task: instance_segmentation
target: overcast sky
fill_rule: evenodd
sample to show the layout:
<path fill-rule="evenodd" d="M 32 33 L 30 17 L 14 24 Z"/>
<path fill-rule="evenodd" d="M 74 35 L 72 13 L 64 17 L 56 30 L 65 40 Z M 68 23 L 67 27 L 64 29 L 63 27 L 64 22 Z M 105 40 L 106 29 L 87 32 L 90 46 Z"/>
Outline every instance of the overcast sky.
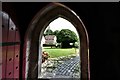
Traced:
<path fill-rule="evenodd" d="M 49 24 L 49 26 L 52 31 L 59 30 L 60 31 L 62 29 L 70 29 L 70 30 L 75 32 L 77 35 L 78 37 L 78 34 L 76 28 L 67 20 L 63 18 L 60 17 L 56 19 Z M 47 31 L 48 26 L 46 29 Z"/>

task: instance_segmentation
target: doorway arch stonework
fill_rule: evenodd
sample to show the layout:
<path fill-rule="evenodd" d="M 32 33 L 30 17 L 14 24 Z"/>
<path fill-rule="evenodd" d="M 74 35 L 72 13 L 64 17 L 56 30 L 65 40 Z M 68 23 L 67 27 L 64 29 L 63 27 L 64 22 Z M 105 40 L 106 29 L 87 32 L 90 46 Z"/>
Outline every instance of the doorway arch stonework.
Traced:
<path fill-rule="evenodd" d="M 40 54 L 42 49 L 41 48 L 39 45 L 40 41 L 38 41 L 42 39 L 42 37 L 43 33 L 48 24 L 52 21 L 59 17 L 60 17 L 64 18 L 72 23 L 75 27 L 79 35 L 80 39 L 80 52 L 79 52 L 81 59 L 80 57 L 81 64 L 80 62 L 81 66 L 81 80 L 90 80 L 90 76 L 89 55 L 89 43 L 87 31 L 84 25 L 81 20 L 74 11 L 73 11 L 69 8 L 59 3 L 51 3 L 45 7 L 37 13 L 30 23 L 28 27 L 28 29 L 25 36 L 24 47 L 23 54 L 24 52 L 23 59 L 23 78 L 33 78 L 37 79 L 38 77 L 38 66 L 41 66 L 37 64 L 40 63 L 41 54 Z"/>

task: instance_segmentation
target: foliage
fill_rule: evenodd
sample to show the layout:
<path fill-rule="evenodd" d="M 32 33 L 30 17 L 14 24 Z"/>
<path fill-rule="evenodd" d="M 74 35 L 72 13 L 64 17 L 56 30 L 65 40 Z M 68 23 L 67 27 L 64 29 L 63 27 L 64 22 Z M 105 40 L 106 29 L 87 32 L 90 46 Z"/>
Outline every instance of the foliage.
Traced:
<path fill-rule="evenodd" d="M 76 33 L 68 29 L 62 29 L 57 35 L 57 41 L 58 43 L 62 43 L 62 47 L 66 48 L 69 47 L 70 47 L 70 43 L 74 43 L 78 41 L 78 38 L 76 34 L 74 34 Z"/>
<path fill-rule="evenodd" d="M 53 31 L 51 29 L 47 29 L 45 33 L 44 32 L 44 36 L 49 35 L 53 35 Z"/>
<path fill-rule="evenodd" d="M 59 30 L 57 30 L 52 33 L 57 36 L 59 32 Z"/>
<path fill-rule="evenodd" d="M 65 42 L 74 43 L 74 42 L 78 41 L 77 35 L 75 34 L 76 33 L 68 29 L 62 29 L 58 34 L 57 38 L 57 42 Z"/>
<path fill-rule="evenodd" d="M 42 56 L 42 63 L 46 61 L 44 60 L 47 60 L 49 56 L 48 53 L 49 52 L 43 51 Z"/>
<path fill-rule="evenodd" d="M 47 29 L 44 35 L 44 36 L 49 35 L 56 35 L 57 37 L 57 43 L 61 43 L 61 47 L 66 48 L 71 47 L 70 43 L 74 43 L 78 41 L 78 38 L 76 34 L 74 34 L 76 33 L 68 29 L 62 29 L 61 31 L 57 30 L 53 32 L 51 29 Z"/>
<path fill-rule="evenodd" d="M 74 45 L 75 48 L 78 48 L 79 46 L 79 42 L 75 42 Z"/>

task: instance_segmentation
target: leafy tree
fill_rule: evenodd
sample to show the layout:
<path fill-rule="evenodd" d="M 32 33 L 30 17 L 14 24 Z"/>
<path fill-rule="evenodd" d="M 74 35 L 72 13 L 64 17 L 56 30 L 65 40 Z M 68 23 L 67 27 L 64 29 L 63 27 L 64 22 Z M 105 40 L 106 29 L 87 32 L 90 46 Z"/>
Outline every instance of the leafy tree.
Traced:
<path fill-rule="evenodd" d="M 53 35 L 53 31 L 51 29 L 47 29 L 45 33 L 44 32 L 44 36 L 49 35 Z"/>
<path fill-rule="evenodd" d="M 58 33 L 57 38 L 57 42 L 62 44 L 62 47 L 65 48 L 70 47 L 70 44 L 68 43 L 74 43 L 78 41 L 77 35 L 75 34 L 76 33 L 68 29 L 63 29 Z"/>
<path fill-rule="evenodd" d="M 59 30 L 57 30 L 52 33 L 57 36 L 59 32 Z"/>

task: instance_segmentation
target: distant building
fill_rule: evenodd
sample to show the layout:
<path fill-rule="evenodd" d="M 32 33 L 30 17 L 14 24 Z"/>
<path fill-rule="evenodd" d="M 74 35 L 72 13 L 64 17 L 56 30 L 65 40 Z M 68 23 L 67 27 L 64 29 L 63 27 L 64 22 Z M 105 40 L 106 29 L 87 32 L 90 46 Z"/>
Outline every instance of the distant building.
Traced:
<path fill-rule="evenodd" d="M 57 43 L 57 37 L 54 35 L 46 35 L 45 38 L 45 43 L 43 44 L 47 44 L 54 45 Z"/>

